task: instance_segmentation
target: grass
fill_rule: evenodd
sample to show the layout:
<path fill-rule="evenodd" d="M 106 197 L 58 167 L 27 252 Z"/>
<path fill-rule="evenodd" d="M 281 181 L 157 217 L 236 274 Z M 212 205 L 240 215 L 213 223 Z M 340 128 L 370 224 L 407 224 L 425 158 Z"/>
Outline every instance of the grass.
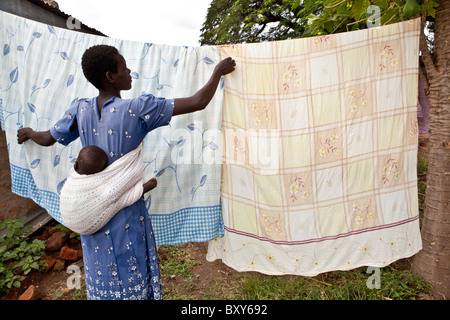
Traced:
<path fill-rule="evenodd" d="M 161 270 L 163 279 L 170 279 L 177 278 L 177 284 L 170 287 L 163 284 L 164 296 L 166 300 L 196 300 L 200 299 L 211 300 L 345 300 L 410 300 L 419 299 L 430 294 L 431 288 L 420 276 L 411 272 L 408 259 L 398 261 L 385 268 L 380 269 L 379 280 L 379 289 L 370 289 L 368 285 L 372 272 L 367 273 L 367 268 L 360 268 L 349 271 L 338 271 L 321 274 L 315 277 L 307 277 L 291 275 L 273 276 L 252 272 L 233 272 L 214 275 L 212 282 L 208 279 L 201 279 L 195 272 L 193 268 L 201 263 L 189 258 L 189 253 L 185 248 L 177 246 L 167 247 L 168 260 L 161 260 Z M 200 288 L 201 282 L 208 282 L 208 288 Z"/>
<path fill-rule="evenodd" d="M 165 259 L 160 257 L 160 266 L 161 272 L 171 277 L 172 278 L 178 276 L 189 278 L 191 277 L 191 269 L 196 265 L 200 263 L 188 256 L 186 248 L 179 247 L 175 246 L 164 246 L 165 252 L 170 258 Z"/>

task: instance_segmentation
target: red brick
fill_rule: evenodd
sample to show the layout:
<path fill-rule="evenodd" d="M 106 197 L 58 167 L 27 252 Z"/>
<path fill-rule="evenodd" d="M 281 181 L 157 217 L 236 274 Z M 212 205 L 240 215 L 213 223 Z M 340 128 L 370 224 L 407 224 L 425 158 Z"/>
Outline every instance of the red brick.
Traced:
<path fill-rule="evenodd" d="M 38 299 L 38 295 L 36 287 L 34 285 L 30 285 L 26 291 L 17 299 L 20 300 L 36 300 Z"/>
<path fill-rule="evenodd" d="M 43 272 L 49 272 L 51 269 L 55 264 L 57 260 L 56 259 L 46 255 L 42 256 L 42 258 L 44 258 L 47 264 L 46 268 L 45 266 Z"/>
<path fill-rule="evenodd" d="M 60 252 L 59 254 L 59 258 L 65 260 L 77 260 L 79 256 L 79 251 L 77 250 L 72 249 L 67 246 L 63 246 L 65 247 L 62 247 Z"/>
<path fill-rule="evenodd" d="M 56 251 L 60 249 L 64 244 L 67 239 L 67 235 L 63 236 L 64 233 L 62 231 L 58 231 L 51 235 L 47 241 L 46 248 L 47 251 Z"/>

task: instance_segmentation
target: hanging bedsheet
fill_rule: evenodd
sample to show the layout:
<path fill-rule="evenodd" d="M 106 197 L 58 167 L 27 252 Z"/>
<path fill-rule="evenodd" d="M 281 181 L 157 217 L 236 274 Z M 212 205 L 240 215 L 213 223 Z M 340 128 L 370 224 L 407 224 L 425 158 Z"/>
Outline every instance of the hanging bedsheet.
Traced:
<path fill-rule="evenodd" d="M 47 130 L 63 115 L 65 110 L 77 99 L 94 97 L 98 92 L 84 77 L 81 67 L 81 56 L 88 47 L 98 44 L 108 44 L 116 47 L 125 58 L 133 79 L 133 89 L 122 93 L 122 99 L 133 98 L 143 93 L 150 93 L 158 97 L 172 98 L 190 96 L 206 83 L 220 57 L 216 47 L 197 47 L 172 46 L 122 40 L 90 35 L 42 24 L 0 11 L 0 43 L 2 50 L 0 54 L 0 111 L 1 127 L 6 133 L 12 181 L 12 191 L 18 195 L 32 199 L 58 221 L 64 224 L 59 211 L 59 192 L 81 147 L 79 140 L 65 146 L 57 144 L 51 147 L 42 147 L 31 142 L 17 145 L 17 130 L 22 127 L 30 127 L 37 131 Z M 223 234 L 220 198 L 221 164 L 221 136 L 222 90 L 219 89 L 207 109 L 201 112 L 174 117 L 169 125 L 151 132 L 145 139 L 143 152 L 145 179 L 157 177 L 158 187 L 145 196 L 147 207 L 151 216 L 157 244 L 178 244 L 193 241 L 207 241 Z"/>
<path fill-rule="evenodd" d="M 344 270 L 362 266 L 384 266 L 398 259 L 411 256 L 421 249 L 416 170 L 418 130 L 417 121 L 417 102 L 419 20 L 359 31 L 301 39 L 253 44 L 219 46 L 221 57 L 230 56 L 236 59 L 238 69 L 226 79 L 223 113 L 224 153 L 222 196 L 225 236 L 209 242 L 207 260 L 222 259 L 226 264 L 239 271 L 256 271 L 268 274 L 295 274 L 309 276 L 332 270 Z"/>

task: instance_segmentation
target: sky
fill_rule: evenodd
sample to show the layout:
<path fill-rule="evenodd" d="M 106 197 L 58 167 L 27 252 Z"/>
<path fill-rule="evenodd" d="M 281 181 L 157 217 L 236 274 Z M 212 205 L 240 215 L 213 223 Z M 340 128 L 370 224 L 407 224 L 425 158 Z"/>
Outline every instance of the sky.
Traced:
<path fill-rule="evenodd" d="M 79 20 L 84 24 L 101 32 L 110 37 L 125 40 L 131 40 L 158 44 L 199 46 L 200 30 L 205 20 L 207 11 L 212 0 L 56 0 L 61 11 Z"/>

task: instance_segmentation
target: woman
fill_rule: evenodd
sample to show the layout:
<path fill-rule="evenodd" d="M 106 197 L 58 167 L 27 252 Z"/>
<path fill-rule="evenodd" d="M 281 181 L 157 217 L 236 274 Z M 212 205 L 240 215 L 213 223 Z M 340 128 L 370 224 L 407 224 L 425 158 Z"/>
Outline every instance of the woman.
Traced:
<path fill-rule="evenodd" d="M 236 63 L 230 58 L 224 59 L 217 64 L 211 77 L 204 87 L 191 97 L 171 99 L 156 98 L 149 93 L 130 100 L 121 99 L 120 91 L 131 89 L 132 79 L 124 58 L 115 47 L 104 45 L 98 45 L 87 49 L 82 58 L 83 75 L 99 90 L 98 96 L 91 99 L 81 99 L 69 108 L 63 117 L 50 130 L 37 132 L 28 127 L 18 130 L 18 143 L 20 144 L 30 139 L 43 146 L 49 146 L 57 142 L 66 145 L 79 137 L 83 146 L 95 145 L 103 149 L 108 155 L 108 165 L 138 147 L 148 132 L 158 127 L 168 125 L 172 116 L 203 110 L 213 98 L 221 77 L 233 71 Z M 162 299 L 162 291 L 159 267 L 154 236 L 149 217 L 142 197 L 132 205 L 121 210 L 99 232 L 88 236 L 82 235 L 86 287 L 88 299 Z"/>

